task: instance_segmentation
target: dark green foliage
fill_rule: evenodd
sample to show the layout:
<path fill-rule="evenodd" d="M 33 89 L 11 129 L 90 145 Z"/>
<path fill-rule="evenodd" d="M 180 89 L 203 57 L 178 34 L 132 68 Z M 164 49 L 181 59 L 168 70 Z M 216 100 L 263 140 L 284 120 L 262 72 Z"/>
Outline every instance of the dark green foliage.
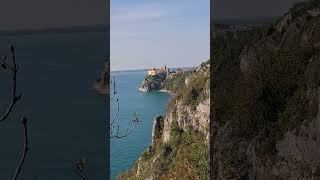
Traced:
<path fill-rule="evenodd" d="M 250 140 L 254 139 L 256 151 L 260 157 L 269 154 L 274 154 L 276 151 L 276 143 L 283 138 L 285 133 L 294 130 L 299 133 L 299 128 L 302 123 L 315 117 L 318 112 L 318 100 L 317 89 L 320 84 L 320 61 L 319 54 L 320 50 L 313 45 L 315 43 L 311 41 L 309 43 L 301 44 L 298 34 L 289 34 L 292 36 L 282 37 L 272 28 L 265 32 L 262 27 L 248 32 L 238 32 L 236 37 L 228 32 L 225 33 L 223 37 L 216 37 L 214 45 L 214 55 L 212 59 L 212 87 L 214 106 L 212 107 L 213 111 L 213 121 L 221 125 L 231 121 L 231 137 L 244 138 Z M 240 70 L 240 55 L 246 46 L 253 49 L 254 55 L 253 60 L 249 61 L 249 67 L 243 71 Z M 261 42 L 266 41 L 269 36 L 279 41 L 284 39 L 283 44 L 278 47 L 266 46 Z M 293 12 L 298 16 L 301 16 L 301 10 Z M 236 163 L 236 161 L 230 160 L 230 162 Z M 232 148 L 230 158 L 232 157 Z"/>
<path fill-rule="evenodd" d="M 250 67 L 251 71 L 246 78 L 239 78 L 233 92 L 233 102 L 230 113 L 233 124 L 233 133 L 238 136 L 249 138 L 257 137 L 257 150 L 259 154 L 274 153 L 276 141 L 283 137 L 285 132 L 299 126 L 302 121 L 309 118 L 307 114 L 315 114 L 309 111 L 306 86 L 308 86 L 303 79 L 304 71 L 306 69 L 308 61 L 316 51 L 309 47 L 300 47 L 296 46 L 289 50 L 284 49 L 278 50 L 270 50 L 264 49 L 258 52 L 258 61 Z"/>
<path fill-rule="evenodd" d="M 192 78 L 191 79 L 187 87 L 184 83 L 185 79 L 185 77 L 184 77 L 182 82 L 180 81 L 184 85 L 180 85 L 180 87 L 176 89 L 174 98 L 168 103 L 167 110 L 169 110 L 173 112 L 176 108 L 176 102 L 178 101 L 182 101 L 184 105 L 191 106 L 194 110 L 198 104 L 210 96 L 206 90 L 209 90 L 210 85 L 210 81 L 209 74 L 202 73 Z"/>
<path fill-rule="evenodd" d="M 183 132 L 183 130 L 179 128 L 176 121 L 174 121 L 171 126 L 171 130 L 170 135 L 171 135 L 170 144 L 173 148 L 175 150 L 177 149 L 181 142 L 181 136 Z"/>
<path fill-rule="evenodd" d="M 188 71 L 187 72 L 175 74 L 173 74 L 171 78 L 167 78 L 162 85 L 161 89 L 165 89 L 173 93 L 176 93 L 178 89 L 182 88 L 184 87 L 184 83 L 186 76 L 187 76 L 192 72 Z"/>
<path fill-rule="evenodd" d="M 179 135 L 180 141 L 179 145 L 172 157 L 172 160 L 169 166 L 170 168 L 168 173 L 168 177 L 175 177 L 179 179 L 209 179 L 209 150 L 208 145 L 205 140 L 202 134 L 198 132 L 191 128 L 188 129 Z"/>
<path fill-rule="evenodd" d="M 189 83 L 188 86 L 183 89 L 179 90 L 177 93 L 177 98 L 183 102 L 185 106 L 186 105 L 190 105 L 194 108 L 196 108 L 197 105 L 208 97 L 208 94 L 206 94 L 205 90 L 210 88 L 207 87 L 209 83 L 209 76 L 201 75 L 203 76 L 195 77 L 197 78 L 192 78 Z"/>

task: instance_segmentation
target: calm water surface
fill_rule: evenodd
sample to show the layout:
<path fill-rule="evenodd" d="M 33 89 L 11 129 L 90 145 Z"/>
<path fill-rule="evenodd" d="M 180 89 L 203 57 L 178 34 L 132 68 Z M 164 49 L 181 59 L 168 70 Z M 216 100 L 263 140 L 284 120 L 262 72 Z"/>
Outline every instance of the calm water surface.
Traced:
<path fill-rule="evenodd" d="M 16 45 L 17 62 L 20 66 L 18 78 L 18 88 L 23 93 L 23 97 L 9 120 L 0 126 L 0 179 L 11 179 L 21 155 L 22 141 L 22 127 L 19 121 L 20 113 L 25 113 L 29 119 L 29 130 L 30 150 L 27 156 L 25 165 L 22 170 L 21 179 L 32 180 L 80 180 L 72 171 L 73 166 L 75 161 L 81 158 L 86 158 L 88 162 L 87 171 L 89 179 L 107 179 L 108 155 L 108 142 L 106 129 L 107 119 L 109 115 L 109 108 L 104 98 L 93 91 L 91 87 L 103 68 L 104 60 L 108 52 L 106 32 L 86 32 L 88 33 L 54 34 L 19 36 L 0 37 L 0 54 L 8 54 L 10 42 Z M 1 70 L 0 75 L 0 105 L 2 109 L 8 100 L 9 76 Z"/>
<path fill-rule="evenodd" d="M 146 75 L 146 71 L 124 71 L 122 72 L 118 72 L 111 74 L 115 76 L 117 84 L 118 96 L 120 103 L 120 109 L 117 121 L 120 126 L 124 128 L 132 126 L 129 119 L 132 117 L 132 113 L 139 113 L 142 121 L 139 123 L 134 132 L 125 138 L 119 139 L 112 139 L 111 142 L 110 156 L 111 162 L 111 172 L 110 179 L 114 179 L 116 175 L 132 167 L 133 163 L 137 160 L 139 156 L 151 143 L 151 137 L 153 121 L 156 115 L 164 115 L 167 104 L 170 98 L 170 94 L 161 92 L 143 93 L 138 90 L 139 86 Z M 116 112 L 115 102 L 111 102 L 111 116 Z"/>

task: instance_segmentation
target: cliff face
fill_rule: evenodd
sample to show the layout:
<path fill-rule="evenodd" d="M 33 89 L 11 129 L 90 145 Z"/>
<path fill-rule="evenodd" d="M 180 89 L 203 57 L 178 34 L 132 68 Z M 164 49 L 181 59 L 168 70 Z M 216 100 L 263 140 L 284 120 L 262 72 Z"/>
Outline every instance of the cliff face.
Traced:
<path fill-rule="evenodd" d="M 167 108 L 167 112 L 164 117 L 160 116 L 155 118 L 152 133 L 152 143 L 148 149 L 142 154 L 132 169 L 120 175 L 117 179 L 168 179 L 172 178 L 185 179 L 209 179 L 209 150 L 208 140 L 209 132 L 209 106 L 210 102 L 209 97 L 209 73 L 210 66 L 207 61 L 197 69 L 186 74 L 181 74 L 175 77 L 171 77 L 171 82 L 167 82 L 167 84 L 162 86 L 175 92 L 175 94 L 169 103 Z"/>
<path fill-rule="evenodd" d="M 320 53 L 320 14 L 319 1 L 312 1 L 297 5 L 288 12 L 273 25 L 258 26 L 246 31 L 235 30 L 219 31 L 215 38 L 213 63 L 212 67 L 214 103 L 212 103 L 212 119 L 211 136 L 212 140 L 211 148 L 213 156 L 212 179 L 320 179 L 320 136 L 319 132 L 320 116 Z"/>
<path fill-rule="evenodd" d="M 157 91 L 161 89 L 161 87 L 167 76 L 167 74 L 163 73 L 159 73 L 161 74 L 157 74 L 154 76 L 146 76 L 141 85 L 139 89 L 144 92 Z"/>
<path fill-rule="evenodd" d="M 109 80 L 110 72 L 110 60 L 108 56 L 107 59 L 105 61 L 104 68 L 101 74 L 101 77 L 98 79 L 96 81 L 94 85 L 94 89 L 100 93 L 103 94 L 108 94 L 109 92 L 109 88 L 110 78 Z"/>
<path fill-rule="evenodd" d="M 205 64 L 198 67 L 195 71 L 184 78 L 184 88 L 178 92 L 177 96 L 173 98 L 169 104 L 169 106 L 166 117 L 164 121 L 163 143 L 169 143 L 170 137 L 171 127 L 173 123 L 177 123 L 177 125 L 180 129 L 185 130 L 190 127 L 195 130 L 200 132 L 207 137 L 209 137 L 209 126 L 210 104 L 210 93 L 209 78 L 210 68 L 209 64 Z"/>

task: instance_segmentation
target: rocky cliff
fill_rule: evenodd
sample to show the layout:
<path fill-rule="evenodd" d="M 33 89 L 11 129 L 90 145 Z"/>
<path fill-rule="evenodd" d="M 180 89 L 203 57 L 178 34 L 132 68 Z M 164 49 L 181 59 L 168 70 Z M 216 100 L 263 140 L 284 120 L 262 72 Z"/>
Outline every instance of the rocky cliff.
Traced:
<path fill-rule="evenodd" d="M 166 79 L 167 75 L 166 73 L 160 73 L 153 76 L 148 75 L 148 76 L 145 77 L 139 89 L 144 92 L 156 91 L 160 90 L 163 83 Z"/>
<path fill-rule="evenodd" d="M 175 92 L 172 99 L 168 104 L 167 111 L 165 116 L 160 116 L 155 118 L 152 133 L 152 143 L 148 149 L 142 154 L 135 164 L 133 168 L 117 177 L 120 179 L 170 179 L 174 178 L 179 179 L 209 179 L 209 146 L 208 144 L 209 130 L 210 97 L 209 92 L 210 83 L 209 79 L 210 71 L 210 66 L 208 61 L 194 70 L 186 74 L 170 78 L 171 81 L 162 86 Z"/>
<path fill-rule="evenodd" d="M 297 4 L 287 13 L 274 24 L 253 27 L 245 30 L 233 29 L 228 28 L 217 30 L 214 37 L 212 62 L 213 66 L 211 70 L 213 99 L 212 108 L 211 144 L 212 162 L 212 179 L 320 179 L 320 136 L 319 132 L 320 116 L 320 39 L 320 1 L 315 0 Z"/>
<path fill-rule="evenodd" d="M 108 56 L 105 61 L 104 68 L 101 74 L 100 78 L 98 78 L 94 84 L 94 89 L 100 93 L 103 94 L 107 94 L 109 93 L 110 73 L 110 60 Z"/>

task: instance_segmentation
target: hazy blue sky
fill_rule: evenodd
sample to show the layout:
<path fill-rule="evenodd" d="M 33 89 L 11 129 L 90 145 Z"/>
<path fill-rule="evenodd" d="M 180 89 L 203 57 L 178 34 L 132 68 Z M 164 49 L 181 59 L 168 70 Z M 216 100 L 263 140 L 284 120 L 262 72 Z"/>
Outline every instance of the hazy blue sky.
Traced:
<path fill-rule="evenodd" d="M 108 7 L 107 6 L 107 0 L 0 0 L 0 21 L 1 23 L 0 30 L 34 29 L 40 29 L 54 27 L 67 27 L 81 25 L 85 25 L 104 24 L 108 21 L 107 14 Z"/>
<path fill-rule="evenodd" d="M 111 42 L 111 70 L 121 70 L 136 69 L 156 67 L 163 65 L 170 67 L 185 67 L 196 66 L 209 58 L 210 45 L 209 41 L 210 7 L 210 0 L 126 0 L 111 0 Z"/>
<path fill-rule="evenodd" d="M 212 0 L 213 10 L 214 11 L 212 11 L 216 19 L 233 18 L 256 17 L 272 17 L 279 16 L 283 15 L 283 13 L 287 12 L 289 8 L 291 8 L 294 3 L 304 1 L 306 0 Z"/>

